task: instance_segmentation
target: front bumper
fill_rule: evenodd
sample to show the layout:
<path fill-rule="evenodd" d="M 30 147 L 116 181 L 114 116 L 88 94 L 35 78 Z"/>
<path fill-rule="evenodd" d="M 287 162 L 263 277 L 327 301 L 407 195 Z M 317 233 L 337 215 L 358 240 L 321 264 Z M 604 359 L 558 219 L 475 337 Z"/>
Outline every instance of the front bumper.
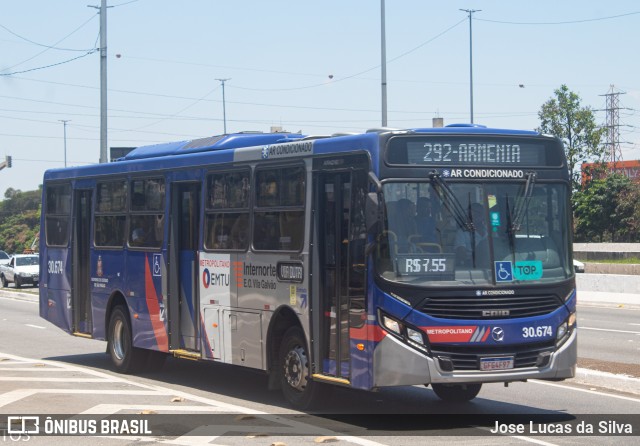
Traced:
<path fill-rule="evenodd" d="M 495 371 L 465 370 L 444 371 L 440 366 L 437 360 L 422 353 L 401 342 L 393 336 L 386 336 L 377 344 L 373 357 L 373 387 L 380 387 L 437 383 L 480 383 L 520 381 L 530 379 L 562 379 L 574 377 L 577 359 L 577 332 L 575 328 L 569 337 L 560 348 L 551 354 L 548 363 L 541 367 L 526 367 Z"/>

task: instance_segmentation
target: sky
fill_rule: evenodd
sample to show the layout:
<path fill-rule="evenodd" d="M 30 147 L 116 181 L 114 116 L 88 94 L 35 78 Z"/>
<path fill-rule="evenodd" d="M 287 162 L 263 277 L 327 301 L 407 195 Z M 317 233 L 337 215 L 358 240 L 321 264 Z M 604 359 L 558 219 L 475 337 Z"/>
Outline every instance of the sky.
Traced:
<path fill-rule="evenodd" d="M 226 111 L 226 131 L 269 131 L 274 125 L 288 131 L 313 135 L 363 131 L 381 126 L 381 0 L 223 0 L 109 0 L 107 13 L 108 147 L 130 147 L 204 137 L 224 133 L 223 104 Z M 396 128 L 431 127 L 433 117 L 442 117 L 445 124 L 470 122 L 469 15 L 459 9 L 479 10 L 472 15 L 474 123 L 498 128 L 537 129 L 539 109 L 563 83 L 580 96 L 583 106 L 594 108 L 597 123 L 605 125 L 606 93 L 619 92 L 621 148 L 624 160 L 640 159 L 640 62 L 636 49 L 640 40 L 640 4 L 635 0 L 546 0 L 526 1 L 504 0 L 386 0 L 386 31 L 388 126 Z M 14 166 L 0 171 L 0 199 L 7 189 L 36 190 L 46 169 L 65 166 L 64 119 L 66 123 L 66 158 L 68 167 L 96 163 L 100 156 L 100 91 L 99 14 L 90 4 L 100 5 L 100 0 L 0 0 L 0 161 L 11 155 Z"/>

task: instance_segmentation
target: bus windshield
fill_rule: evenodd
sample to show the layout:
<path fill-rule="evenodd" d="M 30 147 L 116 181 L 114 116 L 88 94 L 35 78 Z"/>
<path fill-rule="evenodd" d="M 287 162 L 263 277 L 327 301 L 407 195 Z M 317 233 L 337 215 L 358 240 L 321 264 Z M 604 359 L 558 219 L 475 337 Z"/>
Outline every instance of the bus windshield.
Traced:
<path fill-rule="evenodd" d="M 383 185 L 385 216 L 375 253 L 377 272 L 386 280 L 419 286 L 501 285 L 547 283 L 564 280 L 572 275 L 567 247 L 569 223 L 568 216 L 567 186 L 563 183 L 539 183 L 528 178 L 506 182 L 446 182 L 442 181 L 406 182 L 388 182 Z"/>

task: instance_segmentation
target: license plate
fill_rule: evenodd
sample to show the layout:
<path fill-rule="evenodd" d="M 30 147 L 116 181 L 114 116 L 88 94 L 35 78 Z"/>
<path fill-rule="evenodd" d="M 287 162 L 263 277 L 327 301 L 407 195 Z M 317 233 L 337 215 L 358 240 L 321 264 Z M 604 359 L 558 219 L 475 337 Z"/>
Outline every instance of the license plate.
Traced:
<path fill-rule="evenodd" d="M 480 358 L 480 370 L 486 371 L 499 370 L 514 369 L 514 356 L 509 357 L 490 357 Z"/>

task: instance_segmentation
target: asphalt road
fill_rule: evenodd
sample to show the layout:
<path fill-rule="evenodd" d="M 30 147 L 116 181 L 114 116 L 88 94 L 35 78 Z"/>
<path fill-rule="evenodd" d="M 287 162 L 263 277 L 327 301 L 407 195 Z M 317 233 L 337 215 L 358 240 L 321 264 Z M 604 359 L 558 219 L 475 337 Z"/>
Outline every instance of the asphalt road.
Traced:
<path fill-rule="evenodd" d="M 542 436 L 539 431 L 533 434 L 491 434 L 488 430 L 494 425 L 484 423 L 488 419 L 504 420 L 505 415 L 521 414 L 513 423 L 537 423 L 543 416 L 559 425 L 581 421 L 596 428 L 596 436 L 589 440 L 595 444 L 638 444 L 638 437 L 614 437 L 597 433 L 601 422 L 608 429 L 611 423 L 633 422 L 640 431 L 640 396 L 573 381 L 557 383 L 534 381 L 513 384 L 506 388 L 500 384 L 485 385 L 476 400 L 462 405 L 446 404 L 437 399 L 430 389 L 420 386 L 384 389 L 375 393 L 336 389 L 325 405 L 326 414 L 320 416 L 292 411 L 278 392 L 267 391 L 265 375 L 230 366 L 169 359 L 162 372 L 138 376 L 124 376 L 113 372 L 103 342 L 72 337 L 38 317 L 38 306 L 34 302 L 0 298 L 0 414 L 21 414 L 92 413 L 96 414 L 127 413 L 138 416 L 145 411 L 174 415 L 150 437 L 110 437 L 92 438 L 92 444 L 115 445 L 148 442 L 167 444 L 236 444 L 271 445 L 280 442 L 286 445 L 326 442 L 350 443 L 371 446 L 380 444 L 417 446 L 425 443 L 426 436 L 432 444 L 448 444 L 453 441 L 482 445 L 529 442 L 564 445 L 581 443 L 587 439 L 575 436 Z M 637 348 L 633 333 L 621 333 L 620 323 L 634 324 L 633 314 L 589 308 L 579 320 L 580 326 L 602 329 L 581 331 L 580 355 L 593 355 L 602 359 L 608 349 L 616 362 L 637 366 L 637 359 L 630 356 Z M 188 423 L 199 414 L 206 414 L 224 426 L 202 437 L 170 435 L 170 426 Z M 69 444 L 69 437 L 36 437 L 28 441 L 38 444 Z M 448 424 L 447 420 L 476 420 L 482 427 L 468 428 Z M 621 345 L 618 353 L 609 345 L 591 346 L 593 339 L 605 338 Z M 277 419 L 265 418 L 265 414 L 278 415 Z"/>

